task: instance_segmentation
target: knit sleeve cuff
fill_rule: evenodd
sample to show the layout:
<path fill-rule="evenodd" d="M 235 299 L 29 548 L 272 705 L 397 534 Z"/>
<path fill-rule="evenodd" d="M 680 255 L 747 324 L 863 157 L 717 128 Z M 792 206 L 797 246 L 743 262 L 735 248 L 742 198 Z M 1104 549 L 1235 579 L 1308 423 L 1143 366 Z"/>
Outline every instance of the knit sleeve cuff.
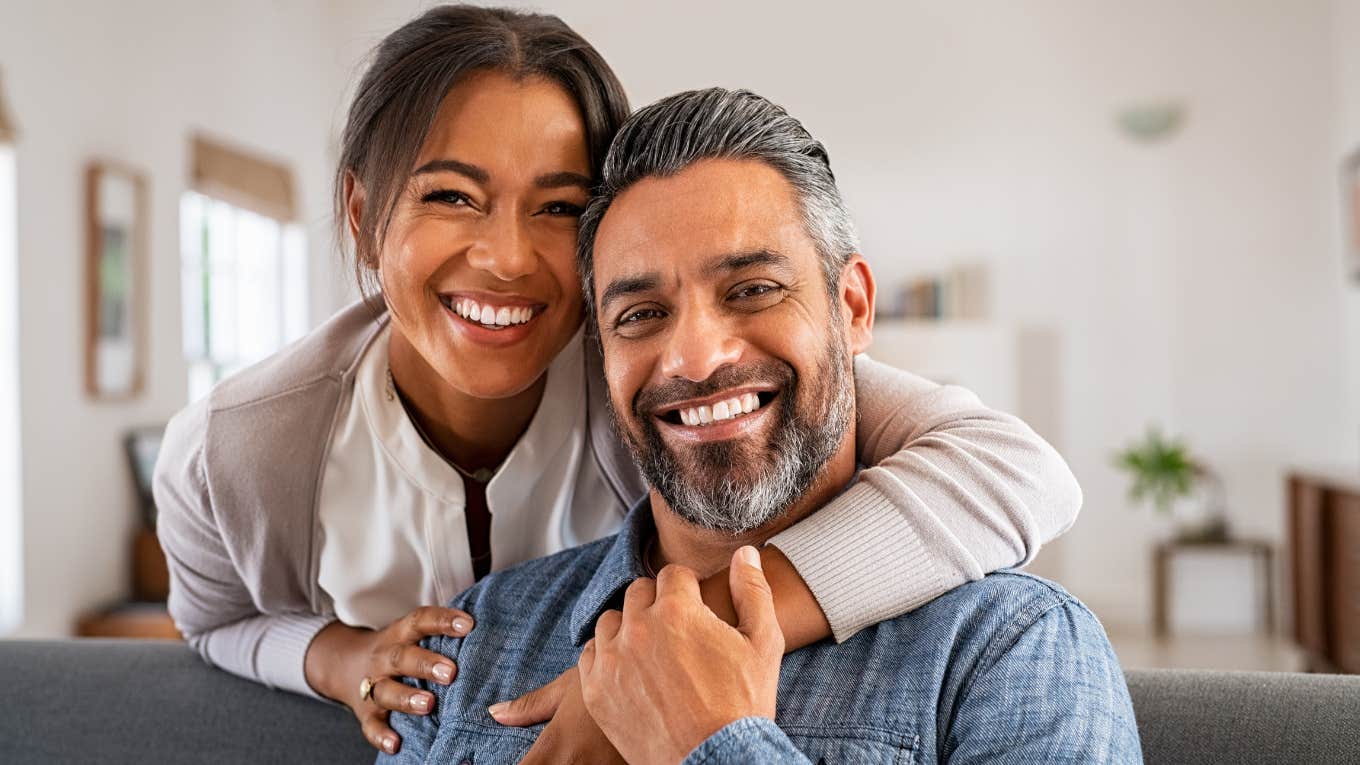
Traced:
<path fill-rule="evenodd" d="M 263 634 L 257 646 L 255 675 L 269 686 L 320 699 L 318 695 L 305 680 L 305 657 L 310 644 L 320 630 L 335 620 L 332 616 L 309 615 L 271 616 L 269 627 Z"/>
<path fill-rule="evenodd" d="M 862 479 L 818 512 L 776 535 L 769 542 L 787 556 L 807 585 L 826 615 L 837 643 L 848 639 L 861 629 L 909 611 L 950 589 L 940 569 L 907 519 L 884 494 Z"/>

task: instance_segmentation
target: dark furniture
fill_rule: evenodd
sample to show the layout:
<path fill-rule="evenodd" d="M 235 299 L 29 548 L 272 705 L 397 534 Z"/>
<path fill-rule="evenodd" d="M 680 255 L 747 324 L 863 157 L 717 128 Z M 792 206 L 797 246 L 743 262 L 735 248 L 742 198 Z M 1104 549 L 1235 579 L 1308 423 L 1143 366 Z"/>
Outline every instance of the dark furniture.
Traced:
<path fill-rule="evenodd" d="M 5 678 L 4 714 L 0 716 L 0 763 L 27 763 L 371 763 L 375 758 L 346 709 L 269 689 L 207 667 L 183 642 L 77 640 L 50 642 L 0 642 L 0 677 Z M 1147 763 L 1357 764 L 1360 756 L 1360 677 L 1279 673 L 1236 673 L 1177 671 L 1129 671 L 1127 675 Z"/>
<path fill-rule="evenodd" d="M 1307 653 L 1310 668 L 1320 671 L 1360 674 L 1360 471 L 1337 470 L 1296 470 L 1288 478 L 1289 516 L 1288 520 L 1291 560 L 1291 585 L 1294 602 L 1294 637 Z"/>

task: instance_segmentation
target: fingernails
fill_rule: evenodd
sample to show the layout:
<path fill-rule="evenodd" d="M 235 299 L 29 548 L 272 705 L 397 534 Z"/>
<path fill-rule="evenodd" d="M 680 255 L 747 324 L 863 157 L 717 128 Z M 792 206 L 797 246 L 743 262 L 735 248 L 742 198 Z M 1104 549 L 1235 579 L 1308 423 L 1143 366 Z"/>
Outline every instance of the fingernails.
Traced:
<path fill-rule="evenodd" d="M 493 718 L 497 718 L 509 709 L 509 702 L 500 702 L 490 706 L 487 711 Z"/>
<path fill-rule="evenodd" d="M 418 711 L 428 711 L 430 702 L 430 698 L 422 694 L 413 694 L 409 701 L 411 706 Z"/>
<path fill-rule="evenodd" d="M 471 629 L 471 624 L 467 619 L 460 617 L 453 619 L 451 627 L 453 631 L 460 636 L 466 635 Z"/>
<path fill-rule="evenodd" d="M 432 671 L 436 679 L 440 682 L 446 684 L 452 681 L 453 677 L 453 666 L 441 663 L 435 665 Z"/>
<path fill-rule="evenodd" d="M 397 743 L 395 736 L 387 736 L 383 738 L 382 747 L 385 752 L 389 754 L 395 754 Z"/>
<path fill-rule="evenodd" d="M 738 550 L 738 554 L 744 562 L 758 570 L 762 570 L 761 559 L 757 550 L 751 546 L 743 546 Z"/>

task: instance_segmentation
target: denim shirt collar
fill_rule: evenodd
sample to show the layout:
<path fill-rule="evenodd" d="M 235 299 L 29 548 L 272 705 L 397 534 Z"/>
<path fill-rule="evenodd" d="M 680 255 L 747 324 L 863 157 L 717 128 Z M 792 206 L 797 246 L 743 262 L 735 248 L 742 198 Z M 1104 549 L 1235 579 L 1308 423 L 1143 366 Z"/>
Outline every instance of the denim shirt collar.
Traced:
<path fill-rule="evenodd" d="M 595 623 L 601 614 L 608 609 L 619 607 L 623 592 L 635 579 L 648 575 L 643 559 L 647 543 L 656 533 L 649 496 L 643 497 L 630 511 L 574 608 L 570 622 L 571 638 L 576 645 L 580 646 L 593 636 Z"/>

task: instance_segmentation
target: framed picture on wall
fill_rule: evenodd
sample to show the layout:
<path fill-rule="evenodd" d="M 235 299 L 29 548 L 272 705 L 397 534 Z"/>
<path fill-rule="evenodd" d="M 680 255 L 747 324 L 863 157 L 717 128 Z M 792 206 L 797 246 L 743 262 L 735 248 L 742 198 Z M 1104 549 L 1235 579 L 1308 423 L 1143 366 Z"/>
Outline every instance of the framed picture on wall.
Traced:
<path fill-rule="evenodd" d="M 89 164 L 86 174 L 86 299 L 87 303 L 86 384 L 88 395 L 98 399 L 126 399 L 138 395 L 142 384 L 144 344 L 145 269 L 147 233 L 147 182 L 140 173 L 111 163 L 98 162 Z"/>
<path fill-rule="evenodd" d="M 1346 160 L 1343 167 L 1342 177 L 1346 250 L 1347 256 L 1346 267 L 1351 281 L 1360 285 L 1360 148 L 1357 148 Z"/>

